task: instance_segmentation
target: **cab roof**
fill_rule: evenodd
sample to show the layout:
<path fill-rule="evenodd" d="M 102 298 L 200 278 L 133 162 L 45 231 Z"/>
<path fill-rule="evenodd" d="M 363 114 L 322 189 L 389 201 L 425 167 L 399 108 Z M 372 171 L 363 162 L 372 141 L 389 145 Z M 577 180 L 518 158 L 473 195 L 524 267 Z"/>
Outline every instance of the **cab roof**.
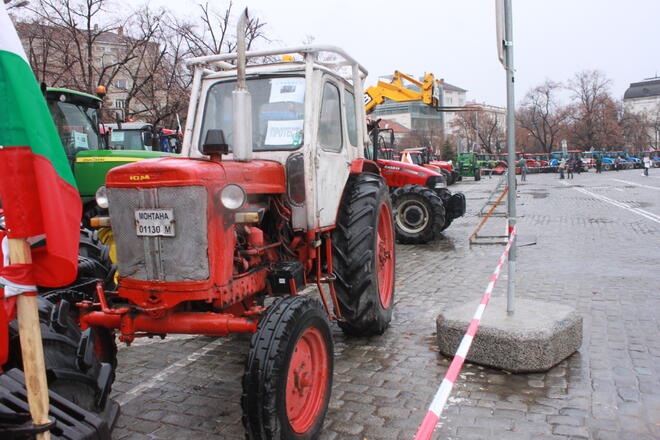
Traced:
<path fill-rule="evenodd" d="M 61 88 L 47 87 L 46 91 L 48 94 L 53 93 L 75 95 L 98 101 L 100 104 L 103 100 L 97 96 L 83 92 L 73 90 L 65 88 Z"/>
<path fill-rule="evenodd" d="M 46 100 L 50 102 L 58 102 L 67 103 L 88 108 L 98 109 L 102 106 L 103 100 L 96 96 L 82 92 L 63 88 L 47 88 L 45 94 Z"/>

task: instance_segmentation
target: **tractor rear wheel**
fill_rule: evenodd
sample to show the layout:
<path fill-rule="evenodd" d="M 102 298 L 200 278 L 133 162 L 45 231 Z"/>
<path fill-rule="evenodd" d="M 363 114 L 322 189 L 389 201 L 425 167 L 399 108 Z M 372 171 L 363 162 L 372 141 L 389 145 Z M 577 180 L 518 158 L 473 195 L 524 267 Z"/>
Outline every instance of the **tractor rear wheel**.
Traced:
<path fill-rule="evenodd" d="M 417 185 L 406 185 L 395 190 L 392 194 L 396 232 L 396 239 L 402 244 L 424 244 L 434 239 L 437 232 L 441 230 L 445 222 L 445 210 L 441 199 L 432 189 Z"/>
<path fill-rule="evenodd" d="M 89 329 L 82 332 L 72 318 L 71 311 L 76 306 L 63 299 L 56 304 L 40 296 L 37 300 L 49 389 L 57 393 L 86 410 L 100 414 L 105 407 L 114 377 L 114 371 L 111 363 L 102 362 L 96 351 L 96 342 L 98 338 L 93 329 Z M 18 331 L 18 324 L 16 319 L 9 324 L 10 350 L 6 370 L 13 368 L 23 369 L 20 342 Z"/>
<path fill-rule="evenodd" d="M 106 290 L 111 290 L 115 287 L 114 280 L 114 269 L 110 254 L 111 248 L 103 243 L 99 236 L 99 232 L 87 229 L 81 229 L 80 238 L 78 262 L 78 279 L 85 278 L 94 278 L 103 280 Z"/>
<path fill-rule="evenodd" d="M 242 419 L 248 438 L 254 440 L 299 440 L 316 439 L 323 424 L 331 393 L 333 369 L 333 342 L 326 311 L 317 300 L 304 296 L 288 296 L 279 300 L 269 307 L 259 324 L 256 332 L 252 337 L 243 380 L 243 392 L 241 402 L 243 413 Z"/>
<path fill-rule="evenodd" d="M 338 322 L 345 334 L 363 336 L 382 334 L 391 322 L 394 288 L 394 233 L 392 221 L 392 209 L 386 184 L 380 176 L 369 173 L 362 173 L 351 178 L 344 193 L 336 227 L 333 231 L 333 269 L 336 279 L 334 283 L 342 319 Z"/>

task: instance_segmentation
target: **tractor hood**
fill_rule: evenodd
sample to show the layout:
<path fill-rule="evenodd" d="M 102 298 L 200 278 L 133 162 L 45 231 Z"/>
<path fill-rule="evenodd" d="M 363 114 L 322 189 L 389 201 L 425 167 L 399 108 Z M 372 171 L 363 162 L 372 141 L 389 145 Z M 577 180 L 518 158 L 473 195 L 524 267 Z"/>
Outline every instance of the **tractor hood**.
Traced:
<path fill-rule="evenodd" d="M 397 171 L 406 172 L 420 176 L 427 177 L 436 176 L 440 176 L 441 174 L 437 172 L 419 165 L 411 164 L 403 162 L 391 160 L 383 160 L 379 159 L 378 162 L 383 167 L 385 171 L 389 170 L 393 171 Z"/>
<path fill-rule="evenodd" d="M 113 168 L 127 163 L 139 161 L 145 159 L 165 156 L 171 154 L 162 152 L 129 150 L 84 150 L 77 153 L 74 164 L 74 174 L 79 191 L 82 197 L 93 197 L 100 186 L 104 185 L 107 172 Z"/>
<path fill-rule="evenodd" d="M 447 170 L 449 171 L 453 171 L 453 167 L 452 163 L 447 161 L 442 161 L 437 160 L 429 162 L 431 163 L 429 164 L 434 165 Z"/>
<path fill-rule="evenodd" d="M 112 169 L 107 176 L 106 183 L 108 187 L 137 187 L 182 186 L 201 185 L 209 187 L 222 187 L 230 183 L 238 184 L 249 194 L 263 194 L 286 193 L 284 167 L 278 162 L 262 160 L 255 160 L 248 162 L 224 161 L 215 161 L 178 157 L 162 157 L 162 158 L 146 160 L 129 164 Z"/>

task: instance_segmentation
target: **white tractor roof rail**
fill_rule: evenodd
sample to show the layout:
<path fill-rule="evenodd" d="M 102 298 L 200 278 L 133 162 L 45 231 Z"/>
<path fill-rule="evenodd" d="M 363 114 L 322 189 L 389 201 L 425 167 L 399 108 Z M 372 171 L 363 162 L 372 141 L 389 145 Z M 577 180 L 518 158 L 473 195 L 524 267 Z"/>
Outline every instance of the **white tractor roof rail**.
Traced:
<path fill-rule="evenodd" d="M 360 73 L 361 79 L 365 79 L 369 72 L 353 58 L 342 49 L 336 46 L 324 45 L 307 45 L 282 48 L 278 48 L 265 50 L 249 51 L 246 54 L 246 59 L 271 56 L 298 54 L 303 55 L 303 58 L 308 54 L 316 55 L 315 63 L 331 70 L 336 70 L 341 67 L 350 66 L 356 67 Z M 204 56 L 187 59 L 184 63 L 187 67 L 192 68 L 201 65 L 207 67 L 214 67 L 220 70 L 234 70 L 236 66 L 226 61 L 237 59 L 237 52 L 230 53 Z M 335 59 L 324 61 L 319 59 L 318 55 L 322 53 L 328 53 L 336 56 Z M 352 79 L 350 76 L 345 79 Z"/>
<path fill-rule="evenodd" d="M 283 55 L 299 54 L 303 57 L 306 71 L 310 72 L 315 64 L 331 71 L 353 84 L 354 90 L 359 91 L 355 93 L 356 107 L 362 111 L 362 117 L 366 117 L 362 103 L 363 80 L 367 77 L 368 71 L 341 48 L 328 45 L 306 45 L 300 46 L 246 52 L 246 59 Z M 184 64 L 193 71 L 193 78 L 191 86 L 191 93 L 183 139 L 182 155 L 189 156 L 192 150 L 192 138 L 194 122 L 201 91 L 202 78 L 224 71 L 236 70 L 236 66 L 227 61 L 238 59 L 238 53 L 226 53 L 192 58 L 185 60 Z M 359 131 L 365 144 L 369 142 L 367 132 L 359 126 Z M 332 55 L 329 60 L 320 60 L 319 54 L 326 53 Z"/>

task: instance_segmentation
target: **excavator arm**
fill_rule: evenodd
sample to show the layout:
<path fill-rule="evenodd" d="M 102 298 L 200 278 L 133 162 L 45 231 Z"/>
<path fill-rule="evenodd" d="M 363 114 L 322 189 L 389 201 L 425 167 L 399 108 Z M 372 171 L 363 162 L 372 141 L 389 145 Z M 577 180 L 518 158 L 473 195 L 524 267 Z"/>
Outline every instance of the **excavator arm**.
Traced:
<path fill-rule="evenodd" d="M 479 110 L 479 106 L 440 106 L 440 93 L 442 85 L 441 81 L 435 79 L 433 73 L 427 73 L 424 77 L 423 81 L 419 81 L 410 76 L 395 70 L 390 82 L 379 81 L 376 86 L 372 86 L 366 89 L 364 95 L 365 108 L 367 115 L 377 106 L 385 102 L 386 98 L 396 102 L 408 102 L 417 101 L 425 103 L 438 111 L 452 112 L 459 111 L 468 111 Z M 404 80 L 419 87 L 419 91 L 409 89 L 404 86 Z"/>

